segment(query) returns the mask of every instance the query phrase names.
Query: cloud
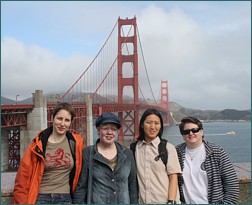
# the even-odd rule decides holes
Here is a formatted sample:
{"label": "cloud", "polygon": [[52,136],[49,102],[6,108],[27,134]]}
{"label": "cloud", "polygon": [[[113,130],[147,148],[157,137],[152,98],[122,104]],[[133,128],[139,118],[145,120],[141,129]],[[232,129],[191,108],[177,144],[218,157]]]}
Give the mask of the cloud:
{"label": "cloud", "polygon": [[157,82],[161,79],[168,80],[169,86],[169,99],[188,107],[207,109],[242,108],[249,108],[251,100],[251,91],[250,86],[251,82],[250,57],[251,53],[249,31],[249,26],[240,28],[236,22],[234,27],[232,24],[225,24],[219,28],[218,32],[210,32],[181,9],[175,8],[167,12],[160,7],[153,5],[143,10],[138,22],[145,58],[147,62],[149,74],[153,82]]}
{"label": "cloud", "polygon": [[12,38],[5,38],[1,44],[2,55],[1,60],[2,76],[1,74],[2,94],[3,96],[12,98],[18,94],[20,95],[20,99],[24,99],[31,96],[31,94],[36,90],[42,90],[46,93],[53,92],[64,92],[74,83],[74,79],[77,79],[82,72],[82,68],[86,66],[89,61],[90,63],[90,58],[86,56],[76,55],[65,58],[59,57],[54,53],[44,48],[34,45],[29,46]]}
{"label": "cloud", "polygon": [[[21,14],[25,14],[25,9],[32,5],[31,13],[22,16],[30,18],[21,21],[27,25],[23,31],[21,26],[16,32],[10,25],[19,25],[19,16],[11,10],[5,9],[5,14],[9,18],[2,18],[3,24],[1,44],[1,81],[2,87],[1,91],[3,96],[13,98],[19,93],[21,99],[31,96],[35,89],[41,89],[45,92],[65,92],[82,73],[98,52],[119,16],[132,18],[136,14],[138,29],[142,47],[138,47],[139,61],[139,69],[143,69],[143,55],[146,64],[152,88],[156,98],[160,96],[160,80],[168,80],[169,92],[169,99],[187,107],[202,109],[223,109],[227,108],[244,109],[250,108],[251,98],[251,9],[247,9],[246,4],[237,4],[231,3],[227,4],[202,2],[196,6],[189,4],[161,2],[133,2],[113,2],[113,9],[109,2],[103,3],[80,2],[74,4],[67,2],[50,4],[45,2],[40,4],[42,9],[36,13],[37,3],[23,5]],[[144,70],[139,71],[139,81],[142,89],[147,96],[150,92],[148,81],[143,74]],[[66,13],[61,11],[68,8]],[[11,19],[11,13],[15,18]]]}

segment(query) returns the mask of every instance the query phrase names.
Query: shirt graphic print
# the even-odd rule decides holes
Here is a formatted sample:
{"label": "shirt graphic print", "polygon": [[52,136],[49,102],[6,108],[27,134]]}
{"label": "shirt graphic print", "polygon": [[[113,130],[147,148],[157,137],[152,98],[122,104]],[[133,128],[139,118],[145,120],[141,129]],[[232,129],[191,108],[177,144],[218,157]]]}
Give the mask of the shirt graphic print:
{"label": "shirt graphic print", "polygon": [[57,148],[54,153],[47,153],[46,156],[46,164],[48,169],[57,168],[55,167],[60,167],[69,168],[70,166],[71,158],[71,154],[68,152],[64,152],[66,151],[62,148]]}

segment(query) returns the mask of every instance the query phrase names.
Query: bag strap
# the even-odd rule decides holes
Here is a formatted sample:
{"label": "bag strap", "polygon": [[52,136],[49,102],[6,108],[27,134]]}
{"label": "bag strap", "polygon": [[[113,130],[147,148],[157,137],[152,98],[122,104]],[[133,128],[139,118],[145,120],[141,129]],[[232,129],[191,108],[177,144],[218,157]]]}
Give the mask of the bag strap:
{"label": "bag strap", "polygon": [[166,167],[168,160],[168,152],[166,148],[167,140],[165,139],[161,139],[161,140],[158,146],[159,156],[160,154],[161,159]]}
{"label": "bag strap", "polygon": [[[159,155],[155,157],[155,160],[158,161],[159,159],[160,157],[166,167],[168,160],[168,152],[166,148],[167,140],[165,139],[161,139],[160,144],[159,142],[158,149]],[[135,154],[136,146],[138,141],[136,141],[130,144],[130,148],[133,152],[134,157],[135,159]]]}

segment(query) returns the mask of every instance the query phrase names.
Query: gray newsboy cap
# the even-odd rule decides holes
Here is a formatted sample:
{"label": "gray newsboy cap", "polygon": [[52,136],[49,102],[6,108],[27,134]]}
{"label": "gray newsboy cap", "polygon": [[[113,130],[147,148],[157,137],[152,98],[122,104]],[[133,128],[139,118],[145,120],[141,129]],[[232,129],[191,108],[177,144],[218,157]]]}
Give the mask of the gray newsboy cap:
{"label": "gray newsboy cap", "polygon": [[96,128],[98,128],[101,124],[105,124],[110,123],[116,124],[116,125],[118,128],[118,130],[121,126],[120,122],[120,118],[112,113],[108,112],[105,112],[101,114],[96,120]]}

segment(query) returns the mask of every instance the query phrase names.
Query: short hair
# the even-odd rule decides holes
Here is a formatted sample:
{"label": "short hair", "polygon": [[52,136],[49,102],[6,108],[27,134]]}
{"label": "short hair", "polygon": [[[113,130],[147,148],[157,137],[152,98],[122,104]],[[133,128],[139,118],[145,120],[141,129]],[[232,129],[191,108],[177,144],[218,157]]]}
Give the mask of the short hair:
{"label": "short hair", "polygon": [[181,135],[184,129],[184,125],[188,123],[192,123],[197,125],[199,128],[203,129],[203,127],[202,123],[199,119],[198,119],[190,116],[186,117],[182,119],[180,125],[179,123],[179,128]]}
{"label": "short hair", "polygon": [[161,127],[159,131],[158,135],[160,139],[162,138],[163,130],[163,121],[162,116],[158,110],[154,109],[147,109],[142,115],[141,120],[140,118],[139,129],[139,137],[136,139],[140,141],[144,140],[145,136],[144,127],[143,129],[143,124],[145,120],[148,116],[153,114],[157,116],[158,117],[159,117],[161,125]]}
{"label": "short hair", "polygon": [[71,116],[71,120],[72,122],[75,116],[75,112],[74,109],[71,104],[70,104],[66,102],[62,102],[58,104],[57,104],[55,108],[53,109],[52,113],[53,119],[54,119],[57,113],[61,110],[65,110],[69,112]]}

